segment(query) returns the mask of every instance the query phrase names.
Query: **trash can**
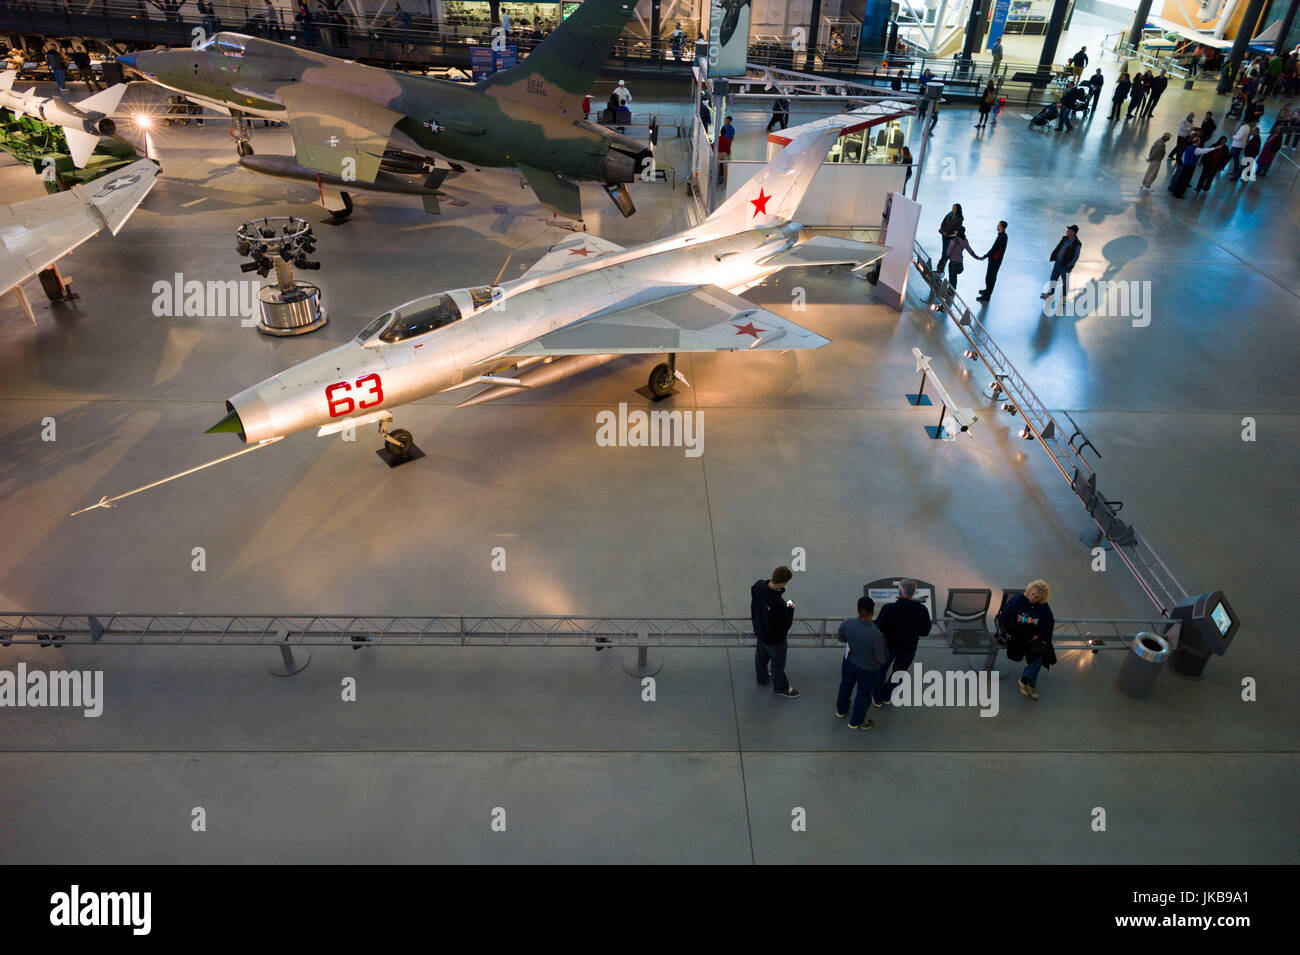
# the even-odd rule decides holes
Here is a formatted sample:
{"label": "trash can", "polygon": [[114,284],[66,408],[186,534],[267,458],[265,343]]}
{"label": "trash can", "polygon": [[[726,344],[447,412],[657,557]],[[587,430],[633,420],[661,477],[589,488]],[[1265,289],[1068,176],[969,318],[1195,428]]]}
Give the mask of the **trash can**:
{"label": "trash can", "polygon": [[1116,685],[1120,692],[1134,699],[1145,699],[1150,696],[1156,680],[1172,650],[1170,643],[1163,637],[1147,631],[1136,635],[1130,644],[1132,652],[1124,661],[1117,678]]}
{"label": "trash can", "polygon": [[115,61],[105,61],[102,65],[101,73],[104,83],[109,86],[125,82],[125,77],[123,65]]}

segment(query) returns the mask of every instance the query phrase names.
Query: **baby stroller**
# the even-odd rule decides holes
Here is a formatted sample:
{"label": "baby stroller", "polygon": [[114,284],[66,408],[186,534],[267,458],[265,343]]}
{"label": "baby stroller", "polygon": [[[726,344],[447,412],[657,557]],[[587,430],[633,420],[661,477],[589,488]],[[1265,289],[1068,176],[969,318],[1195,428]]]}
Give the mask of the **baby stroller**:
{"label": "baby stroller", "polygon": [[1228,119],[1240,119],[1245,111],[1247,99],[1243,92],[1237,92],[1234,96],[1226,117]]}
{"label": "baby stroller", "polygon": [[1030,120],[1030,127],[1044,127],[1052,121],[1058,119],[1058,106],[1054,103],[1050,103],[1041,110]]}

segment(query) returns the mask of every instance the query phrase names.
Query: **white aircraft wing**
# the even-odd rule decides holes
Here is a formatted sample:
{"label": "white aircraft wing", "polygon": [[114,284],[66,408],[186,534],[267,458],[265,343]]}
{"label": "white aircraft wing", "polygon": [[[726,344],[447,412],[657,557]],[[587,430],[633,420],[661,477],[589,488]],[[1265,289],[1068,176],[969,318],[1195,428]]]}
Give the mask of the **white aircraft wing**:
{"label": "white aircraft wing", "polygon": [[78,186],[69,191],[42,196],[0,207],[0,293],[8,291],[52,265],[105,227],[114,235],[118,232],[156,182],[160,170],[152,161],[142,159],[87,184]]}
{"label": "white aircraft wing", "polygon": [[1147,22],[1166,32],[1175,33],[1182,37],[1215,49],[1226,50],[1231,49],[1232,41],[1224,39],[1216,38],[1211,30],[1203,32],[1192,27],[1157,16],[1147,16]]}
{"label": "white aircraft wing", "polygon": [[706,286],[650,303],[600,314],[548,333],[504,353],[510,356],[661,353],[666,352],[702,352],[748,350],[776,350],[818,348],[828,344],[829,340],[744,299],[715,286]]}
{"label": "white aircraft wing", "polygon": [[551,247],[540,259],[525,271],[524,275],[532,275],[554,271],[609,254],[624,251],[624,247],[587,233],[580,233],[565,239]]}

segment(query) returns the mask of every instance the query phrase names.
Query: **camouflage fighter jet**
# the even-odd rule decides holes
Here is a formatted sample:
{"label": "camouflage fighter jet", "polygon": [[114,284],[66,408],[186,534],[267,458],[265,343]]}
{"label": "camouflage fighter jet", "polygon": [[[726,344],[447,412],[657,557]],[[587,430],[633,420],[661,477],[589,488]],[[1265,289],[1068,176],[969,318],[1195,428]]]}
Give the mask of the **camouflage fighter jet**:
{"label": "camouflage fighter jet", "polygon": [[544,207],[576,221],[583,217],[577,180],[600,181],[625,217],[635,211],[627,186],[653,159],[647,144],[585,120],[581,103],[635,7],[635,0],[587,0],[520,64],[471,86],[435,78],[386,70],[267,40],[229,32],[217,33],[198,47],[144,52],[118,57],[122,63],[154,83],[240,119],[252,117],[289,122],[295,156],[255,156],[245,137],[237,143],[241,164],[257,172],[318,185],[322,204],[340,220],[352,211],[351,189],[421,195],[427,211],[438,213],[438,188],[449,170],[435,167],[423,183],[393,173],[411,166],[384,154],[396,128],[424,149],[452,161],[483,167],[517,167]]}

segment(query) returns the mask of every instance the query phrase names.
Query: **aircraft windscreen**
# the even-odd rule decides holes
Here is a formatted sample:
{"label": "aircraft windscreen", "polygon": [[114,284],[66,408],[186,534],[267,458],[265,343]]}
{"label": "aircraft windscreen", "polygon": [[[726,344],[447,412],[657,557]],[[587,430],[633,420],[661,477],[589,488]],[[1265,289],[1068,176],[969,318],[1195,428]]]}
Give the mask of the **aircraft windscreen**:
{"label": "aircraft windscreen", "polygon": [[363,328],[354,339],[359,344],[363,344],[375,335],[390,321],[393,316],[393,312],[386,312],[372,321]]}
{"label": "aircraft windscreen", "polygon": [[482,288],[473,288],[467,290],[469,296],[474,310],[476,311],[487,305],[491,304],[494,300],[493,289],[484,287]]}
{"label": "aircraft windscreen", "polygon": [[243,57],[245,50],[245,38],[236,34],[220,33],[215,38],[218,51],[227,56]]}
{"label": "aircraft windscreen", "polygon": [[421,301],[406,307],[409,311],[398,310],[389,324],[380,334],[380,340],[389,343],[400,342],[429,332],[453,323],[462,317],[459,308],[448,294],[443,294],[434,299]]}

